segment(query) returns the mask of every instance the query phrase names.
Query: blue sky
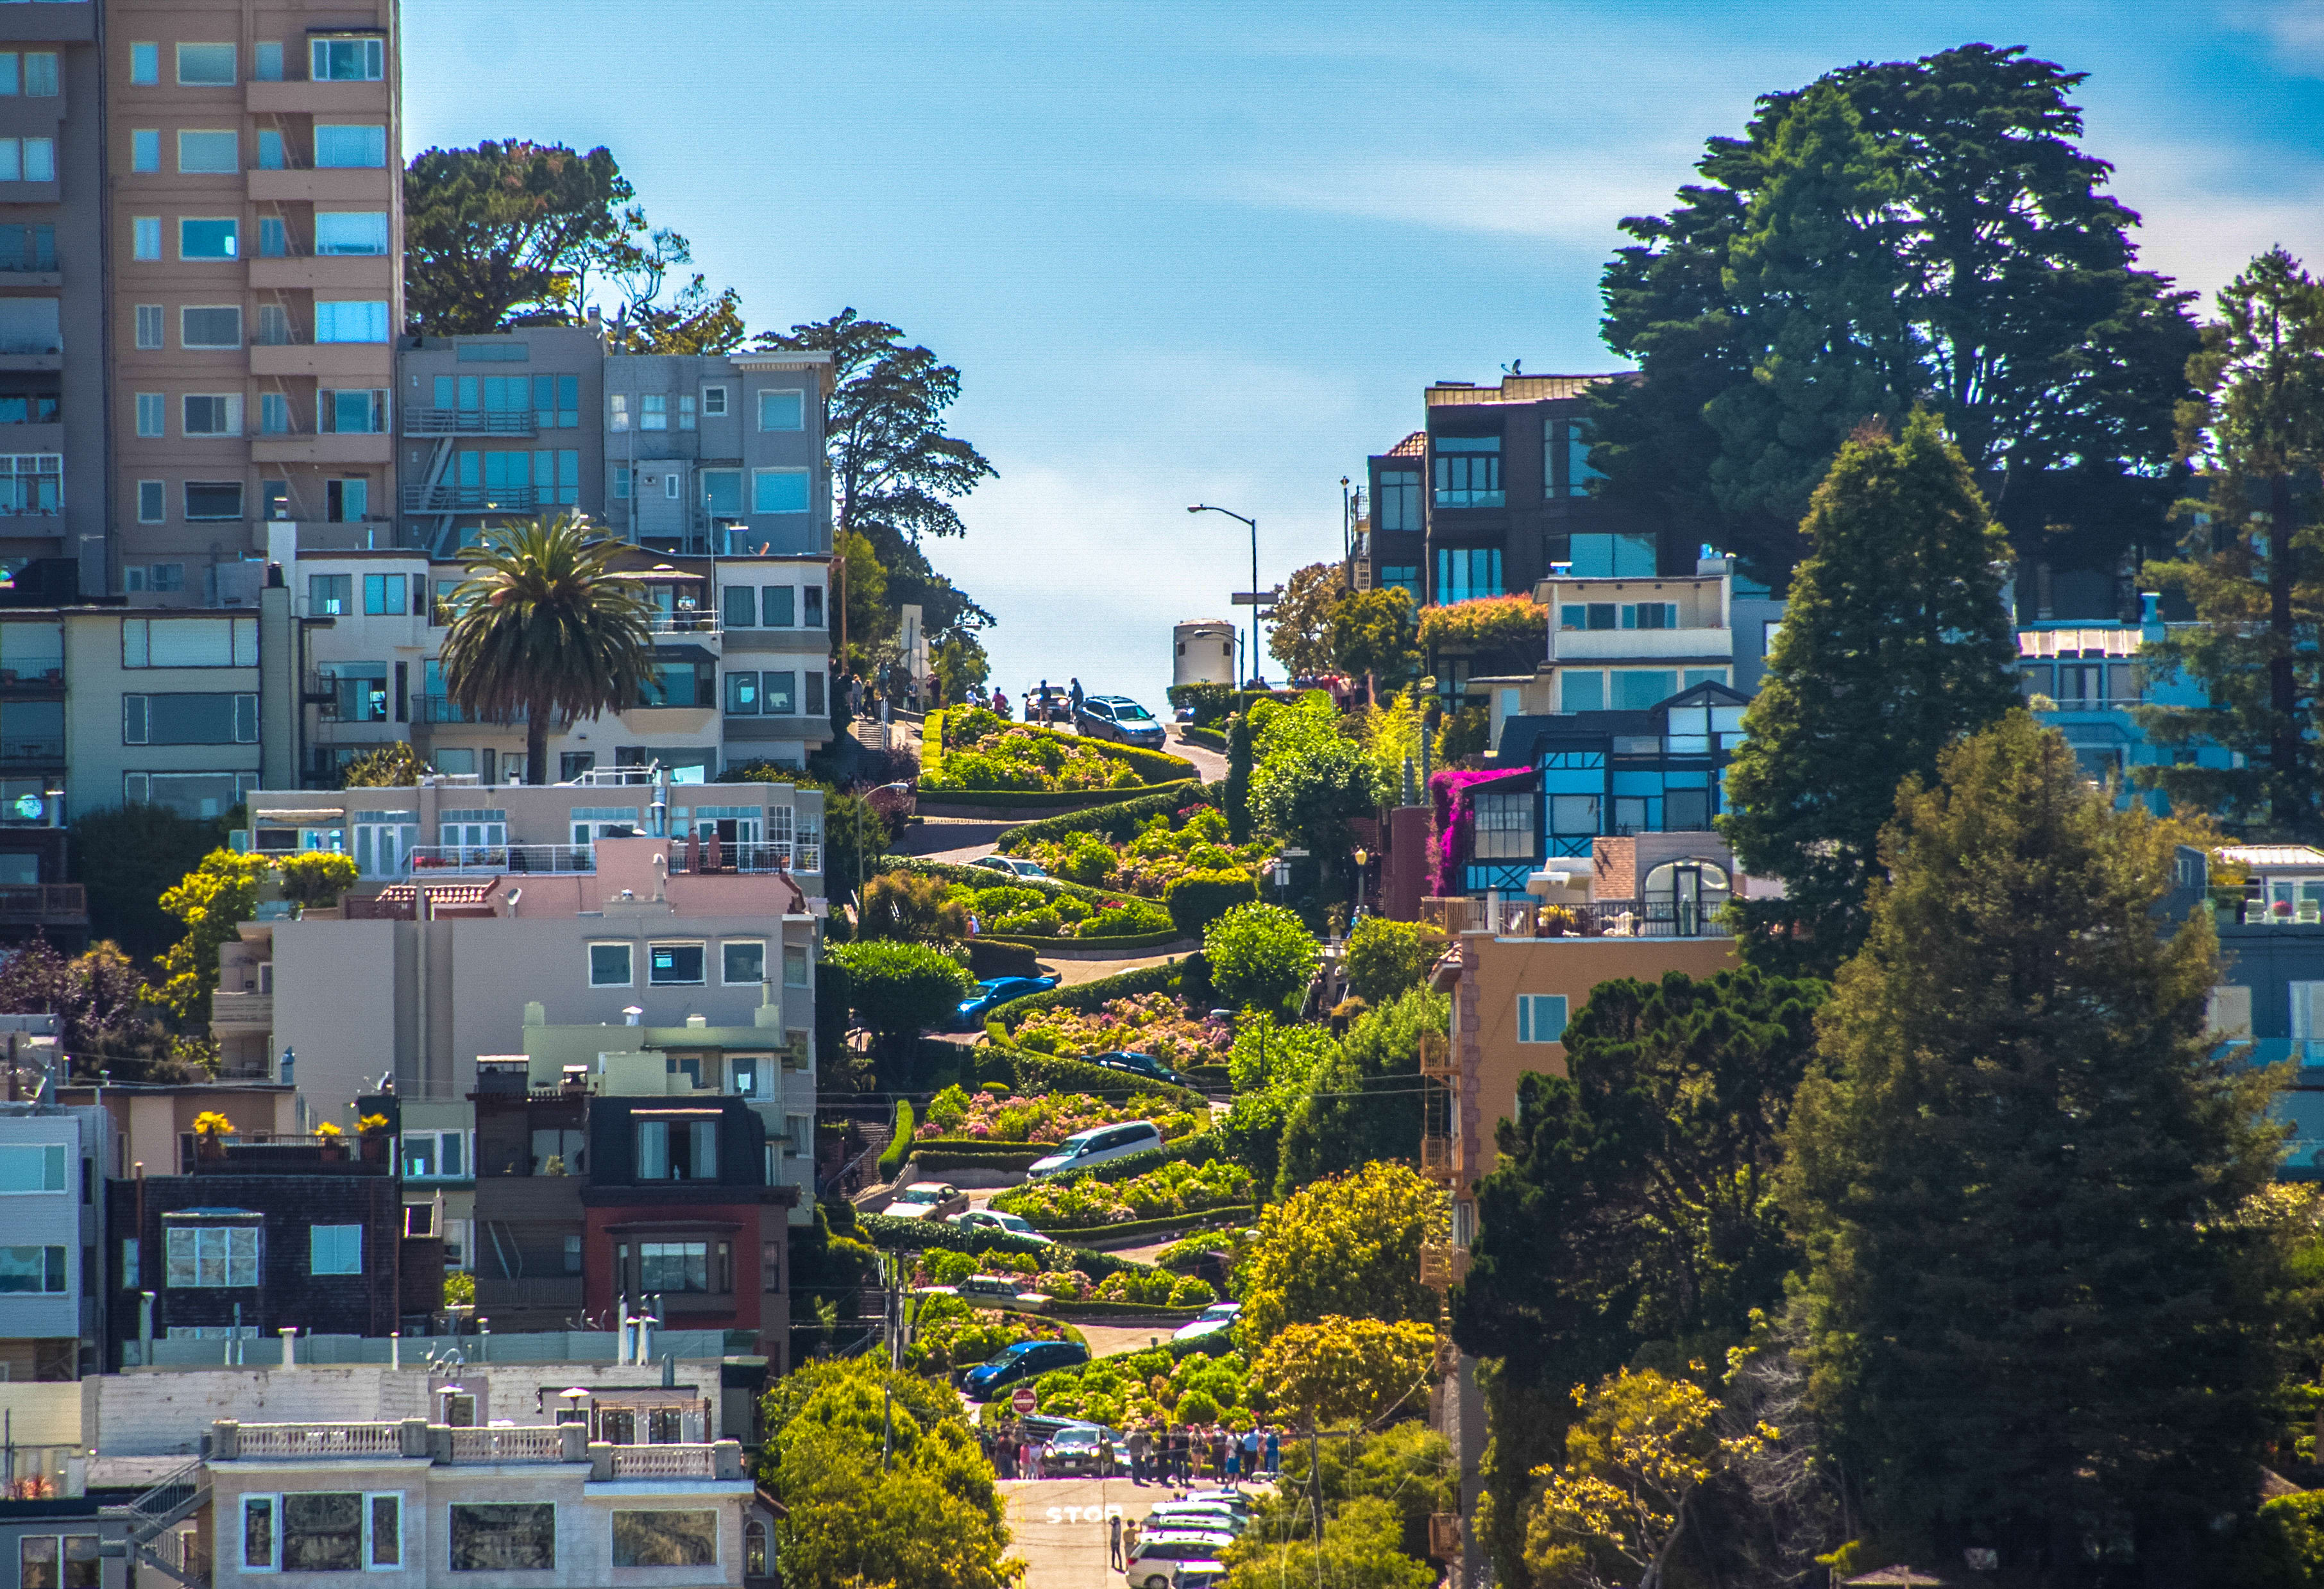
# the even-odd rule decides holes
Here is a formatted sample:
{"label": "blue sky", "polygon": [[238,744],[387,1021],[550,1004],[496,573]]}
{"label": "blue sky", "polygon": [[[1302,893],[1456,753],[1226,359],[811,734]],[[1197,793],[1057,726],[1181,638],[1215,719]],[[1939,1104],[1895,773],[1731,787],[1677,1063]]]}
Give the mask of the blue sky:
{"label": "blue sky", "polygon": [[993,611],[995,680],[1013,695],[1042,676],[1140,696],[1159,711],[1175,620],[1220,615],[1250,574],[1243,527],[1184,506],[1205,499],[1259,518],[1263,580],[1339,550],[1341,477],[1419,425],[1420,389],[1436,377],[1490,381],[1514,357],[1533,373],[1611,368],[1597,334],[1596,280],[1621,216],[1665,208],[1706,137],[1739,129],[1755,97],[1855,60],[1909,57],[1970,40],[2017,45],[2085,72],[2086,148],[2116,164],[2116,195],[2142,215],[2144,261],[2209,293],[2274,242],[2324,263],[2324,0],[2217,4],[1801,4],[1760,7],[1644,0],[1508,5],[795,5],[747,1],[404,0],[405,129],[411,149],[516,136],[612,149],[656,222],[685,232],[711,282],[737,287],[754,329],[857,309],[897,323],[964,371],[953,422],[1001,471],[963,505],[968,538],[933,548],[937,564]]}

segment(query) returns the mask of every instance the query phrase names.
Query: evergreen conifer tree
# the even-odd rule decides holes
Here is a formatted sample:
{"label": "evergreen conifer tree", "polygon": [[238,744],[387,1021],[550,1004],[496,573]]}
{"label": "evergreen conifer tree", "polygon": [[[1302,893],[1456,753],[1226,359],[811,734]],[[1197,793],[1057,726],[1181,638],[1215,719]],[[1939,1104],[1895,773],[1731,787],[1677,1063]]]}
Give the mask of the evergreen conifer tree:
{"label": "evergreen conifer tree", "polygon": [[1814,550],[1796,572],[1765,682],[1744,719],[1748,736],[1727,771],[1727,810],[1719,822],[1745,873],[1783,878],[1786,898],[1746,903],[1747,956],[1770,970],[1830,972],[1862,941],[1865,888],[1902,779],[1932,774],[1939,752],[1958,734],[1990,724],[2015,701],[2014,633],[1999,592],[2006,544],[1959,454],[1927,412],[1915,412],[1898,440],[1867,426],[1841,449],[1802,525]]}
{"label": "evergreen conifer tree", "polygon": [[2135,1548],[2147,1584],[2195,1582],[2187,1552],[2216,1516],[2249,1508],[2278,1375],[2276,1336],[2283,1290],[2277,1238],[2246,1210],[2272,1178],[2279,1135],[2264,1119],[2275,1078],[2214,1050],[2205,1014],[2218,954],[2208,916],[2174,925],[2156,911],[2174,876],[2172,827],[2090,786],[2063,738],[2019,711],[1940,757],[1941,786],[1901,791],[1863,950],[1842,969],[1787,1131],[1784,1193],[1809,1247],[1805,1301],[1814,1405],[1880,1546],[1958,1562],[1965,1547],[1997,1547],[2014,1582],[2083,1582],[2085,1541]]}

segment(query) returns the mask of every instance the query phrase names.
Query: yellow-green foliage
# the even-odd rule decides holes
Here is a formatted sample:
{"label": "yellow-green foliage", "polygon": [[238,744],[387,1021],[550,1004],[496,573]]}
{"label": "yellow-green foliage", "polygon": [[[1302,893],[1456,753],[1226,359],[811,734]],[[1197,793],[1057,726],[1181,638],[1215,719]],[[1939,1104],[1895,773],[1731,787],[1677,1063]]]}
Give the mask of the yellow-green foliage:
{"label": "yellow-green foliage", "polygon": [[1430,1325],[1416,1321],[1396,1322],[1329,1316],[1315,1323],[1288,1325],[1270,1339],[1251,1365],[1251,1378],[1278,1405],[1308,1412],[1323,1426],[1375,1420],[1399,1408],[1409,1410],[1423,1398],[1435,1351],[1435,1331]]}

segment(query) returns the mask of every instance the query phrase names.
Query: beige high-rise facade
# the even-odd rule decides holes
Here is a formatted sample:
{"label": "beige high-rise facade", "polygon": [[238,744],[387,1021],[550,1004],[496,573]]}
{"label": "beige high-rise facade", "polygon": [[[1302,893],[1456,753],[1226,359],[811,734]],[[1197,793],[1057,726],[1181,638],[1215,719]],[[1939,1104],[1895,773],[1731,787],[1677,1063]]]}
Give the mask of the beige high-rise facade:
{"label": "beige high-rise facade", "polygon": [[266,550],[265,521],[330,526],[349,545],[392,543],[394,348],[402,320],[399,36],[394,0],[304,4],[295,0],[106,0],[104,24],[111,347],[113,587],[138,604],[209,605],[233,598],[248,575],[240,566]]}

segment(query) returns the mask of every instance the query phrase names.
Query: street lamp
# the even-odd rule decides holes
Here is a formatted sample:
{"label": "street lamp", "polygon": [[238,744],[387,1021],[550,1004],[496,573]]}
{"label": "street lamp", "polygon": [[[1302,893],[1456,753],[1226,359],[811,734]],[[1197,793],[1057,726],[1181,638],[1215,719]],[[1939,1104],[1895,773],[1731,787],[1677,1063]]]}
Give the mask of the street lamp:
{"label": "street lamp", "polygon": [[1254,679],[1259,653],[1259,563],[1256,522],[1254,519],[1210,504],[1189,504],[1186,511],[1191,514],[1207,511],[1215,512],[1245,523],[1251,531],[1251,593],[1254,604],[1250,643],[1246,663]]}

